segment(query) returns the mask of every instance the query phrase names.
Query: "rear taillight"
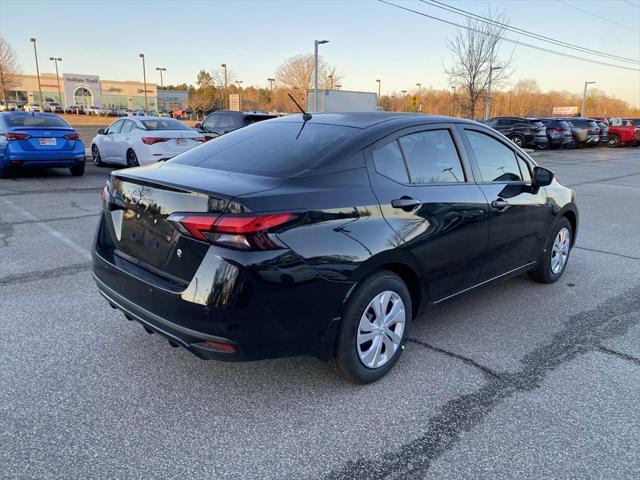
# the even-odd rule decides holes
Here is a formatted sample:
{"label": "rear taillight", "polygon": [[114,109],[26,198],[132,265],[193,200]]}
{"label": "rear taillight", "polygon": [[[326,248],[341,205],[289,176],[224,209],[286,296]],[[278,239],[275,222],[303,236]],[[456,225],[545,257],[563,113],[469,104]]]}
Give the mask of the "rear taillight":
{"label": "rear taillight", "polygon": [[182,233],[200,240],[245,250],[251,249],[268,250],[282,247],[270,234],[274,228],[286,226],[298,217],[291,213],[282,213],[280,214],[257,215],[199,214],[173,214],[167,219]]}
{"label": "rear taillight", "polygon": [[562,132],[565,130],[561,127],[557,127],[553,129],[557,132]]}
{"label": "rear taillight", "polygon": [[169,138],[149,137],[143,137],[142,139],[143,143],[147,144],[148,145],[152,145],[158,143],[165,142],[169,140]]}
{"label": "rear taillight", "polygon": [[0,134],[1,135],[6,137],[7,141],[11,141],[24,140],[31,138],[31,136],[27,134],[15,133],[8,132],[6,133]]}
{"label": "rear taillight", "polygon": [[72,140],[78,140],[80,139],[80,135],[77,133],[72,133],[74,134],[69,134],[64,136],[65,139]]}
{"label": "rear taillight", "polygon": [[205,142],[206,140],[206,138],[204,137],[195,137],[191,139],[197,142]]}

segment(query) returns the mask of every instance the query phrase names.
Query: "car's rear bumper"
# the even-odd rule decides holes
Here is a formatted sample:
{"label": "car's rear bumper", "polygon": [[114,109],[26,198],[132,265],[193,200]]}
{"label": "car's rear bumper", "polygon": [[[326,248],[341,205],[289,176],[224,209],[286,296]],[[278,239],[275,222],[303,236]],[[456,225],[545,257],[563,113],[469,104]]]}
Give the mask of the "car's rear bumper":
{"label": "car's rear bumper", "polygon": [[1,160],[0,163],[4,167],[35,168],[62,168],[73,167],[85,163],[86,159],[84,152],[83,154],[76,157],[54,158],[28,158],[12,157]]}
{"label": "car's rear bumper", "polygon": [[[336,320],[340,317],[343,302],[352,287],[352,283],[326,280],[290,251],[239,252],[211,245],[188,285],[173,282],[125,259],[110,247],[101,247],[104,221],[100,221],[93,255],[93,273],[99,290],[112,306],[121,310],[126,316],[169,339],[172,345],[183,346],[201,358],[213,358],[223,360],[253,360],[307,354],[327,359],[333,350]],[[221,349],[218,344],[233,347]]]}

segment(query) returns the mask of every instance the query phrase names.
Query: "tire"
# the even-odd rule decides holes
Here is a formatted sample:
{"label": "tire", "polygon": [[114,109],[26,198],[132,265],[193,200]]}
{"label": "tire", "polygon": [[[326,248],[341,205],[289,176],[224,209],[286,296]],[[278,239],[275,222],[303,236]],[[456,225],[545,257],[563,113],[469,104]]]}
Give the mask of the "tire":
{"label": "tire", "polygon": [[[334,355],[334,365],[339,374],[352,383],[365,384],[377,381],[386,375],[393,367],[401,355],[412,324],[412,306],[409,291],[401,278],[387,270],[373,274],[361,283],[347,303],[339,330]],[[378,309],[379,316],[374,309],[374,299],[385,302],[389,309],[384,312]],[[380,323],[387,319],[389,314],[393,314],[389,328],[385,329]],[[391,357],[387,356],[392,348]],[[360,333],[360,345],[358,343]]]}
{"label": "tire", "polygon": [[0,167],[0,179],[9,179],[11,175],[11,170],[9,167],[3,168]]}
{"label": "tire", "polygon": [[514,144],[521,148],[525,148],[524,147],[525,142],[523,137],[519,135],[513,135],[508,138],[514,143]]}
{"label": "tire", "polygon": [[612,134],[614,135],[610,135],[609,140],[607,146],[611,148],[616,148],[621,146],[622,144],[620,137],[618,135]]}
{"label": "tire", "polygon": [[[535,269],[528,272],[530,278],[540,283],[554,283],[561,277],[569,260],[571,249],[573,245],[573,234],[570,222],[566,217],[562,217],[553,228],[545,245],[545,249],[540,262]],[[566,243],[560,237],[560,232],[564,232]],[[560,264],[556,263],[560,255],[564,257]]]}
{"label": "tire", "polygon": [[83,176],[85,169],[85,164],[84,162],[70,168],[71,175],[76,177]]}
{"label": "tire", "polygon": [[135,153],[132,149],[127,150],[126,158],[126,162],[127,168],[130,168],[139,166],[139,163],[137,157]]}
{"label": "tire", "polygon": [[91,150],[94,164],[99,167],[104,165],[104,162],[102,162],[100,153],[98,147],[94,143]]}

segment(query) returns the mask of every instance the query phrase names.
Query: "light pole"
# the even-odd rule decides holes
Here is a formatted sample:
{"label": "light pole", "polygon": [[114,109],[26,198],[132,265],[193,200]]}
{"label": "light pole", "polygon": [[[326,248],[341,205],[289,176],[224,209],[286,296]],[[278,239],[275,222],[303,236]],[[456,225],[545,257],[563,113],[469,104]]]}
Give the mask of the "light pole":
{"label": "light pole", "polygon": [[[61,105],[63,103],[59,78],[58,69],[58,62],[62,62],[62,58],[58,57],[50,57],[50,61],[54,61],[55,65],[56,77],[58,89],[59,97],[59,101]],[[64,106],[66,110],[66,102],[64,102]]]}
{"label": "light pole", "polygon": [[225,63],[226,64],[221,64],[221,68],[225,69],[224,70],[224,99],[223,103],[228,105],[227,102],[228,104],[227,98],[228,94],[227,87],[228,89],[227,80],[227,64]]}
{"label": "light pole", "polygon": [[403,103],[402,107],[402,111],[405,111],[406,109],[406,98],[407,90],[401,90],[402,98],[402,103]]}
{"label": "light pole", "polygon": [[319,61],[318,56],[318,46],[321,44],[325,44],[329,42],[328,40],[315,40],[314,43],[314,92],[313,96],[314,104],[314,112],[318,112],[318,65]]}
{"label": "light pole", "polygon": [[380,79],[376,79],[376,81],[378,85],[378,91],[377,106],[380,106],[381,98],[380,100],[381,90],[381,81]]}
{"label": "light pole", "polygon": [[512,97],[513,91],[509,91],[509,95],[508,112],[508,116],[512,115],[511,114]]}
{"label": "light pole", "polygon": [[333,90],[333,75],[329,75],[330,85],[330,90]]}
{"label": "light pole", "polygon": [[142,60],[143,72],[144,87],[145,105],[145,113],[148,114],[148,104],[147,91],[146,74],[145,55],[142,53],[140,53],[139,56]]}
{"label": "light pole", "polygon": [[273,83],[274,83],[276,79],[274,78],[268,78],[267,80],[270,84],[270,100],[273,105]]}
{"label": "light pole", "polygon": [[[163,79],[163,72],[166,72],[166,68],[164,67],[156,67],[156,71],[160,71],[161,89],[164,90]],[[166,105],[164,101],[163,100],[162,109],[164,112],[166,109]]]}
{"label": "light pole", "polygon": [[37,41],[35,37],[33,37],[29,39],[33,44],[34,48],[34,52],[35,60],[37,75],[39,91],[39,103],[41,107],[42,111],[44,109],[43,102],[41,84],[40,77],[38,60],[36,42],[37,44]]}
{"label": "light pole", "polygon": [[452,116],[455,117],[457,112],[456,111],[456,85],[452,86],[453,95],[452,104]]}
{"label": "light pole", "polygon": [[586,115],[586,98],[587,86],[590,84],[594,84],[597,82],[593,81],[585,81],[584,86],[584,88],[582,102],[581,116],[583,119]]}
{"label": "light pole", "polygon": [[421,92],[421,83],[416,83],[416,85],[418,88],[418,111],[422,111]]}
{"label": "light pole", "polygon": [[493,71],[499,70],[503,68],[502,66],[490,66],[487,96],[485,101],[485,105],[483,119],[485,120],[489,118],[491,105],[491,91],[493,76]]}

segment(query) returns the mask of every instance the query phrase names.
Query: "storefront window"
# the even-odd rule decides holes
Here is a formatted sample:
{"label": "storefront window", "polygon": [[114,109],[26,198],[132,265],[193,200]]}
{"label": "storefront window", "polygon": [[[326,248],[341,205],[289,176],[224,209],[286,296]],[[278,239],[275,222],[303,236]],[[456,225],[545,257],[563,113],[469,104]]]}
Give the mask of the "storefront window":
{"label": "storefront window", "polygon": [[74,101],[75,105],[84,106],[89,106],[93,105],[93,98],[90,90],[84,87],[77,87],[74,92]]}
{"label": "storefront window", "polygon": [[107,108],[116,109],[127,108],[128,106],[127,100],[127,96],[115,95],[102,95],[102,103],[103,107]]}
{"label": "storefront window", "polygon": [[[44,98],[43,102],[51,102],[62,103],[60,99],[60,95],[56,92],[49,92],[45,91],[41,93]],[[37,103],[41,103],[40,97],[40,93],[41,92],[37,91],[33,93],[33,101]]]}

